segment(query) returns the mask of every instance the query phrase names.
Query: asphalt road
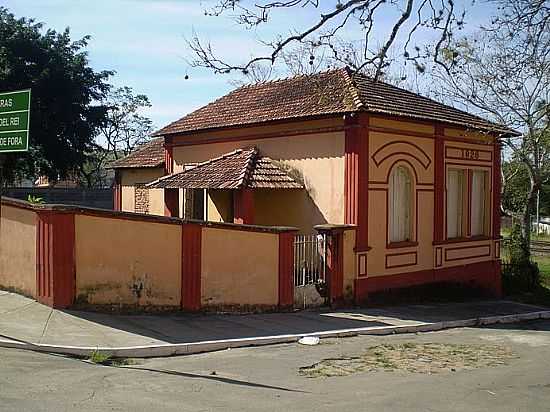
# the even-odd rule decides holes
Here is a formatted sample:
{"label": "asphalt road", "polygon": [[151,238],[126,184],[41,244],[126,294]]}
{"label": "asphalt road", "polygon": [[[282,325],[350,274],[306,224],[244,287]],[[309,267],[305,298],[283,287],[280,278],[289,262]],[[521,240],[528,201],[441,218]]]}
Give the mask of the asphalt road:
{"label": "asphalt road", "polygon": [[[142,360],[128,366],[118,367],[94,365],[74,359],[9,349],[0,349],[0,411],[153,411],[157,410],[184,411],[349,411],[550,411],[550,321],[540,321],[479,329],[457,329],[429,333],[380,337],[370,336],[325,340],[319,345],[310,347],[296,344],[237,349],[193,356]],[[397,370],[354,373],[348,376],[309,378],[298,374],[298,368],[326,359],[360,355],[366,348],[384,343],[447,343],[473,345],[496,345],[510,349],[515,355],[505,365],[485,366],[478,369],[420,373]]]}

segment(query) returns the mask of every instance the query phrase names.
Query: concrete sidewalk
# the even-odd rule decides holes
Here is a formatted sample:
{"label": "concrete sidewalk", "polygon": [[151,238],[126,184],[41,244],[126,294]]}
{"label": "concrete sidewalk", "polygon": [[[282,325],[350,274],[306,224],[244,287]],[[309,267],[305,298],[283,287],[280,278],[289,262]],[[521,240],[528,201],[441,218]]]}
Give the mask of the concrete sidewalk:
{"label": "concrete sidewalk", "polygon": [[79,354],[88,353],[96,347],[120,356],[164,356],[172,354],[201,352],[232,347],[295,341],[301,336],[312,334],[322,337],[361,334],[383,334],[434,330],[451,327],[516,321],[526,319],[550,318],[550,311],[544,308],[507,301],[485,301],[360,309],[348,309],[340,311],[308,311],[293,313],[256,314],[240,315],[200,315],[178,314],[154,315],[116,315],[53,309],[16,294],[0,291],[0,345],[50,352]]}

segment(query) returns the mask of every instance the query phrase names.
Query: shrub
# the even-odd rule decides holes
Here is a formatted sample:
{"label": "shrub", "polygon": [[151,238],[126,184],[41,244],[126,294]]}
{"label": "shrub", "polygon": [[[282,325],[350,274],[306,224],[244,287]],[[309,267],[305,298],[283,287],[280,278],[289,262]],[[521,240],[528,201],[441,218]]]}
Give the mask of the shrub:
{"label": "shrub", "polygon": [[505,293],[510,294],[532,291],[540,284],[540,273],[537,264],[530,259],[529,249],[520,229],[519,225],[515,225],[512,229],[509,244],[509,262],[502,264],[502,282]]}

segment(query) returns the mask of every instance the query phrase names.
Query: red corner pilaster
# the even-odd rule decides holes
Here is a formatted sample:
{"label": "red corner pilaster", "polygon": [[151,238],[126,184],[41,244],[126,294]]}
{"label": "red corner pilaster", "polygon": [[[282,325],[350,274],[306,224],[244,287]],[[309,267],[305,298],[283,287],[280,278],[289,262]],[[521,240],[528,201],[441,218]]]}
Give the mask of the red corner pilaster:
{"label": "red corner pilaster", "polygon": [[493,217],[492,234],[494,239],[499,239],[501,235],[501,215],[500,211],[501,201],[501,148],[500,144],[497,139],[494,145],[493,162],[493,194]]}
{"label": "red corner pilaster", "polygon": [[113,187],[113,210],[117,211],[121,211],[122,209],[122,192],[121,177],[120,172],[119,170],[115,170],[115,175]]}
{"label": "red corner pilaster", "polygon": [[357,225],[356,251],[364,251],[368,249],[368,158],[368,117],[365,115],[357,115],[346,119],[345,138],[345,223],[350,224]]}
{"label": "red corner pilaster", "polygon": [[75,221],[74,214],[46,210],[37,212],[37,234],[36,241],[37,247],[36,266],[37,288],[37,300],[42,303],[54,308],[67,308],[73,304],[75,295]]}
{"label": "red corner pilaster", "polygon": [[279,308],[292,308],[294,303],[294,281],[293,276],[294,254],[294,232],[285,232],[279,234],[279,256],[278,285]]}
{"label": "red corner pilaster", "polygon": [[343,261],[344,257],[343,248],[343,233],[346,226],[344,225],[320,225],[314,227],[318,232],[326,236],[327,250],[327,280],[329,292],[329,302],[332,307],[340,305],[344,301],[343,278]]}
{"label": "red corner pilaster", "polygon": [[164,210],[165,216],[170,217],[179,217],[179,189],[164,188],[164,202],[165,206]]}
{"label": "red corner pilaster", "polygon": [[445,224],[444,220],[445,192],[445,168],[444,145],[444,127],[438,123],[435,128],[435,133],[434,164],[435,168],[434,177],[434,211],[433,234],[433,241],[444,241],[444,228]]}
{"label": "red corner pilaster", "polygon": [[165,166],[164,170],[166,176],[173,173],[173,146],[172,141],[167,138],[165,139],[164,148],[164,154]]}
{"label": "red corner pilaster", "polygon": [[199,311],[201,308],[201,264],[202,242],[202,225],[185,223],[182,226],[182,287],[181,293],[182,301],[181,305],[183,310],[188,311]]}
{"label": "red corner pilaster", "polygon": [[254,224],[254,194],[252,189],[245,188],[238,190],[234,191],[234,223],[241,224]]}

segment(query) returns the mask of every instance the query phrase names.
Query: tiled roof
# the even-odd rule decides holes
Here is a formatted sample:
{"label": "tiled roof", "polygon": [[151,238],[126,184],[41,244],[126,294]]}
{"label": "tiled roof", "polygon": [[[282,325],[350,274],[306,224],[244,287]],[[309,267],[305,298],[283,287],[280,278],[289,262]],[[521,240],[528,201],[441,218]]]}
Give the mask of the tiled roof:
{"label": "tiled roof", "polygon": [[303,188],[303,186],[286,173],[283,169],[268,157],[261,157],[257,149],[253,148],[239,149],[199,164],[193,168],[161,178],[147,185],[147,187],[152,188],[229,189],[254,188]]}
{"label": "tiled roof", "polygon": [[109,164],[109,168],[115,169],[118,168],[149,168],[162,167],[165,161],[164,154],[164,138],[156,138],[142,145],[133,151],[127,156],[112,162]]}
{"label": "tiled roof", "polygon": [[159,130],[155,135],[159,136],[236,126],[240,126],[288,119],[309,118],[324,115],[334,115],[361,111],[387,114],[425,120],[437,121],[480,129],[511,132],[504,128],[479,117],[380,81],[375,82],[370,78],[345,68],[332,70],[316,74],[299,76],[241,87]]}

